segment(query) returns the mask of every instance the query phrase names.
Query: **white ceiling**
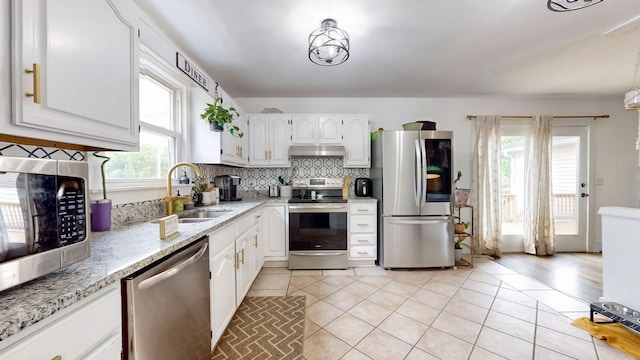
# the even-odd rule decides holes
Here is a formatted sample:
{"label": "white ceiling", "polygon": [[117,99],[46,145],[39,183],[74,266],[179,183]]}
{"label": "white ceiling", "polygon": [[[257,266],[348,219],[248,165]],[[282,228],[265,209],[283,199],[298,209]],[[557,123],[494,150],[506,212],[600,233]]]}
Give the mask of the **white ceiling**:
{"label": "white ceiling", "polygon": [[[632,87],[637,54],[640,49],[640,0],[610,0],[576,11],[560,13],[547,10],[546,0],[256,0],[136,0],[139,6],[210,75],[233,97],[452,97],[506,95],[537,95],[622,96]],[[326,67],[315,65],[307,58],[308,36],[326,18],[332,18],[350,35],[351,45],[350,58],[341,65]]]}

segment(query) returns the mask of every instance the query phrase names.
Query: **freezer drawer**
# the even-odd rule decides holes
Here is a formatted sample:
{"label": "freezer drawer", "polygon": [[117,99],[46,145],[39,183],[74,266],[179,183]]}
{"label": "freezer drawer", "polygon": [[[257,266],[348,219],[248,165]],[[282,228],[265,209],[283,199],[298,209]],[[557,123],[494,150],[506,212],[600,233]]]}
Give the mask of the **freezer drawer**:
{"label": "freezer drawer", "polygon": [[445,216],[441,217],[383,217],[383,235],[381,242],[380,264],[385,268],[418,268],[441,267],[450,267],[455,265],[453,230],[453,217]]}

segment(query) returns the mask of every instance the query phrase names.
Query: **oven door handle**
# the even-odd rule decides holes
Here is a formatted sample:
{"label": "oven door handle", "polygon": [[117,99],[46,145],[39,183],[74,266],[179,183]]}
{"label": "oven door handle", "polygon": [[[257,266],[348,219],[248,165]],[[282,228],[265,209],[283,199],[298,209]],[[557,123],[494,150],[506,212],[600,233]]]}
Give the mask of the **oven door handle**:
{"label": "oven door handle", "polygon": [[345,205],[315,205],[311,206],[297,205],[289,205],[289,210],[304,210],[309,212],[313,212],[315,210],[337,210],[345,212],[347,211],[347,206]]}
{"label": "oven door handle", "polygon": [[343,252],[323,252],[317,251],[319,252],[314,252],[314,250],[307,250],[307,252],[296,252],[290,251],[291,256],[292,255],[299,256],[331,256],[340,255],[344,254],[344,250]]}

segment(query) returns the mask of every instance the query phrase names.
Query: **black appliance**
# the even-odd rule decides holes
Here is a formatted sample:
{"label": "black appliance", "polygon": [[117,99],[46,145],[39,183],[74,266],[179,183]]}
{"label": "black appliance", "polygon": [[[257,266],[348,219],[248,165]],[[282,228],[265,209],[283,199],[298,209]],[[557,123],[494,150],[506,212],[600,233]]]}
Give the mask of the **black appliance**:
{"label": "black appliance", "polygon": [[355,181],[355,195],[359,197],[371,197],[372,195],[372,184],[371,179],[367,178],[357,178]]}
{"label": "black appliance", "polygon": [[214,185],[219,188],[220,200],[223,201],[238,201],[243,199],[237,197],[237,186],[240,185],[241,179],[239,176],[231,175],[221,175],[214,177]]}
{"label": "black appliance", "polygon": [[88,179],[88,166],[87,162],[0,156],[0,291],[36,278],[90,257],[87,177]]}
{"label": "black appliance", "polygon": [[289,269],[344,269],[348,267],[347,238],[348,207],[347,200],[342,198],[343,178],[300,178],[293,180],[293,187],[292,197],[289,201]]}

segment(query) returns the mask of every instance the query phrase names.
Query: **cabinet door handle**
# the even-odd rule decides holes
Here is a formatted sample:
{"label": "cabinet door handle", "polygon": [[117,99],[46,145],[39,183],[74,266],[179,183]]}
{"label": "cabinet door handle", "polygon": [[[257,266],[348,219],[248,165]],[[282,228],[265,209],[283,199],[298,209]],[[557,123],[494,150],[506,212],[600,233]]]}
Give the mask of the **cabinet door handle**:
{"label": "cabinet door handle", "polygon": [[268,152],[269,151],[265,150],[265,159],[268,160],[269,160],[268,156]]}
{"label": "cabinet door handle", "polygon": [[57,355],[50,360],[61,360],[63,359],[61,355]]}
{"label": "cabinet door handle", "polygon": [[34,103],[41,104],[41,97],[40,76],[41,78],[40,65],[35,63],[34,62],[32,69],[25,69],[25,73],[29,74],[33,74],[33,93],[24,93],[28,97],[33,97]]}
{"label": "cabinet door handle", "polygon": [[345,158],[345,159],[349,160],[349,151],[346,151]]}
{"label": "cabinet door handle", "polygon": [[241,253],[241,262],[244,266],[245,262],[245,250],[246,249],[242,248]]}
{"label": "cabinet door handle", "polygon": [[272,160],[272,151],[270,150],[268,151],[269,155],[269,160]]}
{"label": "cabinet door handle", "polygon": [[258,236],[257,234],[253,236],[254,240],[254,247],[257,247],[258,245]]}
{"label": "cabinet door handle", "polygon": [[234,267],[235,269],[239,269],[239,265],[238,252],[236,252],[235,255],[235,260]]}

